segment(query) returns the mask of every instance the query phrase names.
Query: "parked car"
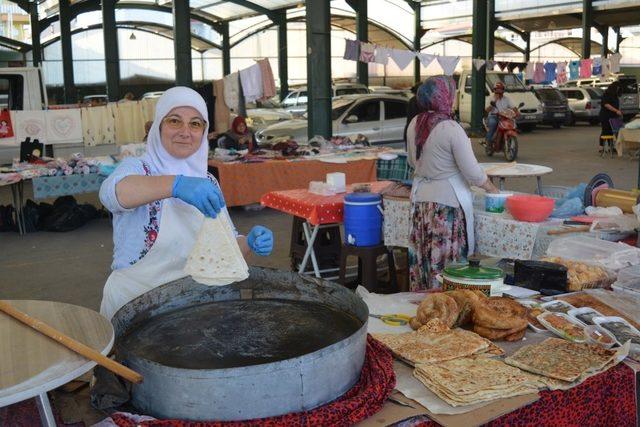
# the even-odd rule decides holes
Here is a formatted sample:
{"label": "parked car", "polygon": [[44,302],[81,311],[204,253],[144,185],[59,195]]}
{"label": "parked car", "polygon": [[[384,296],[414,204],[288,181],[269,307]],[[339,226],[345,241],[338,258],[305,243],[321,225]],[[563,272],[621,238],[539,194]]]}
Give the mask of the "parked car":
{"label": "parked car", "polygon": [[92,95],[84,96],[82,102],[83,104],[87,104],[93,106],[105,105],[107,104],[109,100],[107,95],[105,94],[101,94],[97,95]]}
{"label": "parked car", "polygon": [[534,89],[534,93],[543,105],[543,112],[542,123],[550,125],[556,128],[560,128],[562,124],[566,123],[569,118],[569,110],[568,101],[561,91],[552,87],[543,87]]}
{"label": "parked car", "polygon": [[586,121],[591,124],[595,124],[599,123],[599,119],[600,105],[603,92],[600,88],[584,86],[578,87],[561,87],[557,89],[564,94],[568,101],[570,112],[568,123],[573,125],[578,121]]}
{"label": "parked car", "polygon": [[157,98],[161,97],[164,92],[165,91],[152,91],[154,92],[150,92],[144,93],[141,99],[156,98]]}
{"label": "parked car", "polygon": [[410,89],[395,89],[388,86],[369,86],[370,93],[383,94],[402,96],[409,98],[413,96]]}
{"label": "parked car", "polygon": [[[346,136],[362,134],[373,144],[380,144],[398,142],[403,140],[403,132],[406,121],[408,100],[403,97],[389,95],[369,94],[367,95],[347,95],[334,98],[332,102],[332,134],[338,136]],[[304,144],[308,141],[307,128],[307,120],[303,118],[290,120],[272,125],[263,130],[256,133],[256,139],[259,144],[264,144],[278,138],[291,138],[299,144]]]}
{"label": "parked car", "polygon": [[623,113],[625,121],[630,119],[640,112],[640,96],[638,92],[638,83],[636,77],[622,74],[613,74],[606,77],[593,77],[589,79],[584,79],[568,81],[563,87],[582,87],[591,86],[599,88],[604,91],[612,82],[616,81],[620,82],[622,89],[622,93],[619,98],[620,102],[620,109]]}
{"label": "parked car", "polygon": [[[307,111],[308,97],[307,86],[293,89],[282,102],[282,107],[289,113],[296,115],[302,115]],[[332,96],[334,97],[353,94],[366,94],[370,93],[369,89],[364,85],[355,83],[337,83],[332,86]]]}
{"label": "parked car", "polygon": [[293,115],[280,108],[255,108],[253,109],[247,109],[247,125],[255,131],[262,130],[273,124],[293,119]]}

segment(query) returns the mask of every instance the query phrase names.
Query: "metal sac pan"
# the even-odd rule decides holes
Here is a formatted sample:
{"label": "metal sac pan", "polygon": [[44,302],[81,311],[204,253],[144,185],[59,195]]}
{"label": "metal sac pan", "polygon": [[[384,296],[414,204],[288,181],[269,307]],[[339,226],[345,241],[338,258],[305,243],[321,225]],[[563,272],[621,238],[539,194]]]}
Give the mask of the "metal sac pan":
{"label": "metal sac pan", "polygon": [[201,285],[189,277],[165,284],[133,300],[119,310],[112,320],[116,334],[116,358],[144,376],[144,381],[131,389],[131,403],[140,413],[163,419],[204,420],[244,420],[274,416],[313,409],[337,398],[350,389],[358,380],[365,357],[368,309],[365,303],[351,291],[338,284],[289,272],[251,267],[249,279],[223,287]]}

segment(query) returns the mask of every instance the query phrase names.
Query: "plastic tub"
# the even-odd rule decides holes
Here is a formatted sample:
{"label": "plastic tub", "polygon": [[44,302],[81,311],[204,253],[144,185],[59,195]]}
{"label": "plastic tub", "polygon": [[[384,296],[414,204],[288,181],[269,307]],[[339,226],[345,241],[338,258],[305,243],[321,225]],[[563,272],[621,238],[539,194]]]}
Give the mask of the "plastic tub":
{"label": "plastic tub", "polygon": [[587,337],[587,342],[605,347],[606,348],[610,348],[615,345],[617,341],[611,333],[605,329],[597,325],[589,325],[584,328],[584,331]]}
{"label": "plastic tub", "polygon": [[382,240],[382,221],[383,217],[380,205],[382,201],[381,195],[376,193],[350,193],[345,197],[344,208],[344,217],[345,243],[357,246],[372,246],[379,245]]}
{"label": "plastic tub", "polygon": [[534,195],[514,195],[506,199],[506,207],[509,212],[516,220],[528,222],[540,222],[544,221],[549,217],[553,210],[556,202],[553,199]]}
{"label": "plastic tub", "polygon": [[546,312],[539,315],[537,318],[548,330],[563,338],[573,342],[582,343],[587,341],[587,336],[584,330],[585,325],[581,322],[578,321],[563,313]]}
{"label": "plastic tub", "polygon": [[514,195],[511,193],[486,193],[485,196],[485,211],[493,213],[501,213],[504,211],[507,198]]}

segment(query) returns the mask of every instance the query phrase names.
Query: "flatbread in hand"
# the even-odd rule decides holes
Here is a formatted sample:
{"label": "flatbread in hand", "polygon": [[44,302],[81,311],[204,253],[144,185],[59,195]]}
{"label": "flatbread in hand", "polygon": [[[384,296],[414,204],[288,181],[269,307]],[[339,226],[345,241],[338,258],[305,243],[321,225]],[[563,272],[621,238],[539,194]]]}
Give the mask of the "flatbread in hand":
{"label": "flatbread in hand", "polygon": [[248,267],[238,245],[231,226],[230,219],[225,215],[219,215],[216,219],[205,218],[196,242],[188,259],[184,271],[193,277],[194,281],[210,286],[221,286],[244,280],[249,277]]}

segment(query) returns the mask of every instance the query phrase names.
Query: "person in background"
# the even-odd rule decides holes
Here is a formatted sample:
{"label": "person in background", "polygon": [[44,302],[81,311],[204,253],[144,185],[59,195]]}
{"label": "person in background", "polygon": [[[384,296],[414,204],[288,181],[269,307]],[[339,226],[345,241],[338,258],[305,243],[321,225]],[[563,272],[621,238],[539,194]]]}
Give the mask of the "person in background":
{"label": "person in background", "polygon": [[601,123],[601,133],[599,141],[599,152],[602,153],[604,148],[602,136],[613,136],[613,130],[611,126],[610,119],[623,118],[623,114],[619,107],[619,98],[622,93],[622,88],[619,81],[615,81],[610,84],[603,94],[601,101],[601,107],[599,115]]}
{"label": "person in background", "polygon": [[131,92],[127,92],[124,97],[120,100],[120,102],[124,102],[131,101],[135,100],[135,95]]}
{"label": "person in background", "polygon": [[414,117],[420,113],[421,111],[418,104],[416,96],[417,91],[421,84],[421,82],[415,84],[411,87],[411,91],[413,94],[408,103],[407,110],[407,118],[404,130],[405,151],[407,146],[407,130],[409,125]]}
{"label": "person in background", "polygon": [[477,162],[470,141],[462,127],[452,118],[456,87],[454,80],[447,76],[435,76],[428,79],[418,88],[417,97],[418,103],[423,112],[417,115],[411,122],[407,131],[408,153],[408,163],[416,169],[411,194],[411,229],[409,249],[409,264],[410,290],[415,291],[440,287],[437,277],[448,263],[460,261],[474,253],[473,198],[469,185],[476,186],[493,193],[499,192]]}
{"label": "person in background", "polygon": [[515,105],[509,97],[505,93],[505,85],[501,82],[497,82],[493,88],[494,96],[489,105],[485,110],[488,114],[488,129],[486,137],[486,141],[488,144],[492,142],[498,125],[498,113],[511,109],[518,115],[518,112]]}
{"label": "person in background", "polygon": [[231,130],[222,135],[218,140],[218,147],[226,149],[235,149],[236,151],[245,150],[249,150],[249,152],[254,152],[257,148],[253,132],[248,128],[244,117],[238,115],[232,122]]}

